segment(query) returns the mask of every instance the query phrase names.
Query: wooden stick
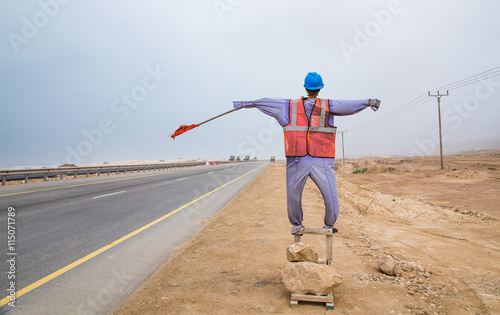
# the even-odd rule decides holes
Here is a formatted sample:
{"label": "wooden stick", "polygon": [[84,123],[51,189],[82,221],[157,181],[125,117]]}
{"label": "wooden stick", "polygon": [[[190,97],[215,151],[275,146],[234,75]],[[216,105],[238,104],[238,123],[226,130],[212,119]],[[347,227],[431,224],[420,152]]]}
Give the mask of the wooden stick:
{"label": "wooden stick", "polygon": [[199,125],[201,125],[213,120],[220,117],[235,111],[238,109],[233,109],[231,110],[230,110],[226,112],[211,118],[198,124]]}
{"label": "wooden stick", "polygon": [[292,294],[291,296],[291,300],[294,301],[300,301],[319,302],[333,302],[333,296],[328,295],[322,296],[310,295]]}

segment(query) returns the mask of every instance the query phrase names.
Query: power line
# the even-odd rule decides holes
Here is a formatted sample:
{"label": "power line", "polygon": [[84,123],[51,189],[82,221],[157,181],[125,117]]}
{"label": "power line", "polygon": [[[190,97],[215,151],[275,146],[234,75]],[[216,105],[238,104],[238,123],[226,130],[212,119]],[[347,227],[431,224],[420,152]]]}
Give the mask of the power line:
{"label": "power line", "polygon": [[[417,103],[413,105],[413,106],[402,112],[383,118],[385,119],[375,120],[367,124],[371,124],[374,125],[382,123],[392,119],[396,117],[404,114],[426,103],[430,101],[429,99],[425,99],[421,100]],[[350,129],[355,129],[353,128],[352,128]]]}
{"label": "power line", "polygon": [[407,112],[421,105],[424,100],[425,103],[426,98],[424,93],[417,98],[412,101],[389,113],[377,119],[379,121],[390,119],[396,116],[398,116]]}
{"label": "power line", "polygon": [[350,129],[350,130],[359,129],[363,128],[370,125],[375,125],[386,121],[396,117],[416,108],[417,107],[429,101],[427,98],[427,94],[424,93],[413,100],[394,110],[381,117],[378,118],[367,123]]}
{"label": "power line", "polygon": [[423,96],[424,98],[426,94],[422,94],[413,100],[390,112],[385,115],[378,118],[368,123],[361,126],[354,128],[350,128],[352,129],[356,129],[361,128],[366,125],[374,123],[380,121],[385,120],[388,118],[392,118],[390,117],[399,114],[397,113],[405,112],[410,109],[411,109],[415,102],[418,102]]}
{"label": "power line", "polygon": [[392,115],[402,112],[406,112],[409,109],[413,108],[415,105],[417,103],[423,99],[421,98],[425,98],[426,94],[422,94],[418,96],[418,97],[411,101],[407,103],[395,110],[379,118],[382,119]]}
{"label": "power line", "polygon": [[448,88],[448,90],[451,90],[459,88],[475,83],[482,81],[486,79],[492,78],[500,75],[500,71],[495,74],[492,74],[488,76],[479,78],[476,80],[469,82],[464,82],[463,84],[455,86]]}
{"label": "power line", "polygon": [[[437,87],[439,88],[431,89],[431,91],[449,89],[449,86],[460,83],[461,82],[472,78],[477,77],[483,74],[487,73],[486,75],[488,75],[491,73],[488,73],[492,71],[500,68],[500,66],[499,66],[477,74],[463,79],[459,80],[443,86]],[[498,70],[494,72],[496,72],[500,71],[500,70]]]}
{"label": "power line", "polygon": [[[382,123],[406,113],[430,101],[427,97],[427,93],[423,93],[413,100],[378,118],[359,126],[350,129],[350,130],[366,128],[366,127]],[[500,66],[498,66],[469,77],[444,85],[438,88],[432,89],[429,91],[437,91],[441,89],[453,90],[482,81],[483,80],[495,77],[500,75]]]}

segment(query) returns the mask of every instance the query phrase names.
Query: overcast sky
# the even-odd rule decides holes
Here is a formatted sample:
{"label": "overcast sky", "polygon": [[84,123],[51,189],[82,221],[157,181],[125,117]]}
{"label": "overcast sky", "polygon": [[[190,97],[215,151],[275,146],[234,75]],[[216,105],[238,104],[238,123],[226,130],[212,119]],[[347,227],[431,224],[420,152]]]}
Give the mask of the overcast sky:
{"label": "overcast sky", "polygon": [[[188,132],[173,140],[168,137],[179,125],[197,123],[231,109],[233,100],[251,100],[267,97],[296,98],[304,95],[303,80],[308,72],[315,71],[322,75],[325,85],[319,96],[334,99],[378,98],[382,101],[380,111],[365,110],[353,116],[335,118],[338,130],[348,130],[344,135],[346,156],[379,155],[418,155],[439,153],[436,131],[438,125],[437,102],[434,97],[407,112],[405,105],[430,90],[500,66],[499,17],[500,1],[430,1],[308,1],[192,0],[188,1],[132,0],[97,1],[66,0],[14,1],[1,0],[0,21],[0,135],[0,168],[59,165],[68,162],[77,164],[109,161],[208,158],[227,158],[231,155],[251,155],[259,158],[284,157],[282,132],[272,119],[255,109],[242,109]],[[500,76],[449,91],[450,95],[442,98],[443,131],[445,154],[457,148],[470,149],[493,143],[500,138]],[[399,108],[404,109],[392,119],[372,122]],[[341,157],[341,134],[337,138],[337,156]]]}

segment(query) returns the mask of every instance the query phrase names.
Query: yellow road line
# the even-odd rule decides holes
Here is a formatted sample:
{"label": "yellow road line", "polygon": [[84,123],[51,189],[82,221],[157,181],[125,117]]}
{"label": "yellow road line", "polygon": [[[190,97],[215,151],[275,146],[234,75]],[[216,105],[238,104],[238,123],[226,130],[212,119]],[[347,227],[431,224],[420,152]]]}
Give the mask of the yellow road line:
{"label": "yellow road line", "polygon": [[[180,207],[157,219],[132,232],[109,244],[60,269],[45,277],[39,280],[16,292],[15,296],[17,298],[29,292],[42,285],[59,276],[105,251],[117,245],[165,219],[187,207],[204,198],[230,184],[242,178],[264,166],[262,165],[225,184],[192,201]],[[0,300],[0,307],[10,302],[10,295]]]}
{"label": "yellow road line", "polygon": [[[0,197],[7,196],[23,194],[35,192],[54,190],[69,188],[74,187],[84,186],[97,184],[128,180],[157,176],[164,175],[163,171],[161,174],[157,174],[147,175],[129,178],[125,178],[110,180],[97,182],[80,184],[65,186],[51,188],[36,190],[13,193],[12,193],[0,195]],[[186,170],[183,170],[175,172],[170,173],[173,174],[181,172],[189,171],[190,169]]]}

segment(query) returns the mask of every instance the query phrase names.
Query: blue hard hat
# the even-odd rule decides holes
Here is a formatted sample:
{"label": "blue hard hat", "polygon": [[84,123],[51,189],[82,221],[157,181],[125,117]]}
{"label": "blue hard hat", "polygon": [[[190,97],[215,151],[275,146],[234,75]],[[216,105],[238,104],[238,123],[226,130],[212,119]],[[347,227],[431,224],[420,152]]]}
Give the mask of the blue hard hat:
{"label": "blue hard hat", "polygon": [[323,81],[321,76],[315,72],[309,72],[305,78],[304,85],[305,88],[309,90],[318,90],[323,88],[324,86]]}

